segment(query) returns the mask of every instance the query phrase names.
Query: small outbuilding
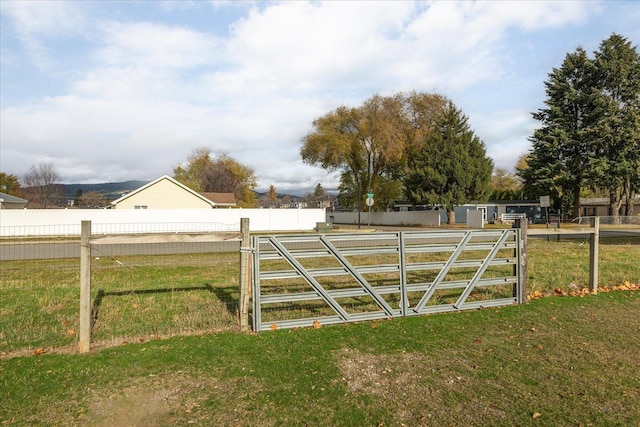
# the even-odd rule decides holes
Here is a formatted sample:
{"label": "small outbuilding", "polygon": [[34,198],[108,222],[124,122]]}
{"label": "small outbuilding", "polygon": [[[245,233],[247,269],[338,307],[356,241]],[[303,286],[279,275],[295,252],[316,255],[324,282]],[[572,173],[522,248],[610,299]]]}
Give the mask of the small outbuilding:
{"label": "small outbuilding", "polygon": [[0,209],[21,209],[25,208],[28,201],[19,197],[3,193],[0,193]]}
{"label": "small outbuilding", "polygon": [[220,207],[231,207],[236,205],[233,193],[199,193],[195,191],[174,179],[165,175],[111,202],[112,208],[117,209],[208,209]]}

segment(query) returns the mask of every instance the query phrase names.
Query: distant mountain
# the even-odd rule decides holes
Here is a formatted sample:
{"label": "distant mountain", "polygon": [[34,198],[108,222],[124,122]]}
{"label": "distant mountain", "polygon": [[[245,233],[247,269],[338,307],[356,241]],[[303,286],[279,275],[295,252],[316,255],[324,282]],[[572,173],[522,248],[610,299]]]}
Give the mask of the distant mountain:
{"label": "distant mountain", "polygon": [[80,188],[83,194],[94,191],[102,194],[109,200],[114,200],[119,198],[126,193],[139,188],[148,183],[150,181],[130,180],[132,181],[91,184],[61,184],[68,199],[73,199]]}

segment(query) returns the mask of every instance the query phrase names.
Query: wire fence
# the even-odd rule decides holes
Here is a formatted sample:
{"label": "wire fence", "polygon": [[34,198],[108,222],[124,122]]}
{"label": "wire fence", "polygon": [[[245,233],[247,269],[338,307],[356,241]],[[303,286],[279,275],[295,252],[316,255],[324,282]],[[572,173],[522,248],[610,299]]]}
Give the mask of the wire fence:
{"label": "wire fence", "polygon": [[[91,235],[92,338],[98,348],[101,342],[110,345],[176,335],[238,330],[239,232],[202,233],[113,235]],[[26,239],[6,238],[0,240],[0,351],[8,352],[28,348],[76,346],[79,328],[80,238],[70,238]]]}
{"label": "wire fence", "polygon": [[[635,216],[599,216],[600,225],[623,226],[636,226],[640,225],[640,214]],[[580,225],[590,224],[595,216],[585,216],[583,217],[578,217],[573,221]]]}

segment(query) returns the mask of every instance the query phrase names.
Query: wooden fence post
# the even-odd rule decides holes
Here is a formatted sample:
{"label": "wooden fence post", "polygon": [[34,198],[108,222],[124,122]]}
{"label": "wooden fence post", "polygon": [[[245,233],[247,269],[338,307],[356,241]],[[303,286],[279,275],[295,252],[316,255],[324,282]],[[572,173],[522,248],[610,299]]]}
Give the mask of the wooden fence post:
{"label": "wooden fence post", "polygon": [[589,290],[594,294],[598,294],[599,268],[599,217],[593,217],[591,223],[593,231],[590,237],[590,251],[589,274]]}
{"label": "wooden fence post", "polygon": [[241,232],[240,261],[239,302],[238,307],[239,315],[240,331],[249,331],[249,307],[251,287],[251,245],[249,229],[249,218],[241,218],[241,224],[240,228]]}
{"label": "wooden fence post", "polygon": [[528,266],[527,249],[528,239],[527,235],[528,229],[528,222],[527,218],[521,218],[515,220],[514,228],[518,228],[520,231],[520,249],[519,247],[520,257],[519,264],[517,267],[519,274],[520,289],[514,290],[519,304],[526,302],[527,283],[528,273]]}
{"label": "wooden fence post", "polygon": [[86,353],[90,351],[91,335],[91,250],[90,246],[91,226],[91,221],[81,221],[80,265],[80,319],[79,342],[79,353]]}

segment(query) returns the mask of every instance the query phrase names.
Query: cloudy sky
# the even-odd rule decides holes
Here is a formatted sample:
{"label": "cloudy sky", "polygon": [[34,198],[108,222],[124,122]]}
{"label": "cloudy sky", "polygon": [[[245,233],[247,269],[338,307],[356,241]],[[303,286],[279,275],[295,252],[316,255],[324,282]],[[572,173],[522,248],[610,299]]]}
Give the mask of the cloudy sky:
{"label": "cloudy sky", "polygon": [[312,120],[342,105],[357,106],[374,94],[389,95],[403,91],[438,92],[450,98],[464,111],[497,167],[512,169],[518,156],[529,150],[527,139],[536,125],[530,114],[543,106],[546,74],[561,64],[566,54],[581,46],[590,54],[615,31],[638,45],[640,41],[640,2],[631,1],[478,1],[474,2],[348,1],[315,2],[187,1],[0,1],[0,171],[23,177],[31,165],[47,161],[55,165],[63,183],[92,183],[132,180],[151,180],[172,172],[195,148],[208,147],[214,152],[225,152],[254,171],[261,191],[274,184],[278,192],[307,192],[320,182],[327,189],[336,188],[336,176],[304,164],[299,155],[302,137],[311,130]]}

